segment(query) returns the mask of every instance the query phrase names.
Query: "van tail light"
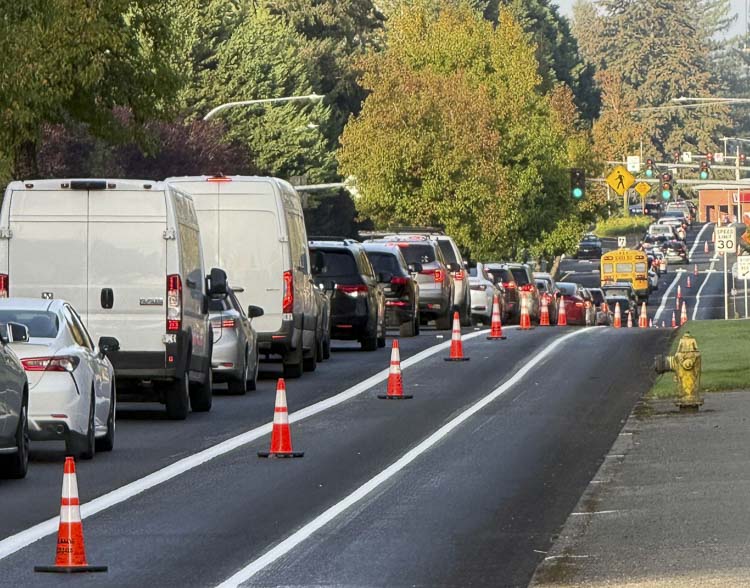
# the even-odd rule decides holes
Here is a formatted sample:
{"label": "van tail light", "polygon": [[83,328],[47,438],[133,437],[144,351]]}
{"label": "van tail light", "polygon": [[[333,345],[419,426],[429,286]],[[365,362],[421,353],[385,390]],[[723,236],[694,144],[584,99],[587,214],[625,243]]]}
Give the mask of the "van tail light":
{"label": "van tail light", "polygon": [[464,279],[465,275],[465,274],[463,270],[459,270],[454,273],[453,274],[453,275],[455,279],[460,281]]}
{"label": "van tail light", "polygon": [[354,298],[361,296],[366,296],[368,292],[368,286],[363,284],[348,285],[336,284],[335,289],[343,293],[344,294]]}
{"label": "van tail light", "polygon": [[430,269],[426,270],[422,270],[420,273],[424,275],[432,275],[435,283],[442,283],[445,278],[445,272],[441,269]]}
{"label": "van tail light", "polygon": [[59,356],[55,357],[39,357],[22,359],[21,363],[25,371],[34,372],[52,371],[57,372],[73,372],[80,362],[79,358],[74,356]]}
{"label": "van tail light", "polygon": [[167,275],[167,315],[166,326],[167,332],[176,332],[181,329],[182,317],[182,285],[180,276],[176,274]]}
{"label": "van tail light", "polygon": [[390,284],[395,285],[407,285],[409,282],[409,278],[398,276],[391,278]]}
{"label": "van tail light", "polygon": [[0,274],[0,298],[9,298],[9,278],[8,274]]}
{"label": "van tail light", "polygon": [[513,282],[503,282],[502,284],[505,289],[514,289],[516,288],[516,284]]}
{"label": "van tail light", "polygon": [[293,279],[293,275],[291,271],[285,271],[283,274],[283,290],[282,313],[286,314],[290,314],[293,312],[294,300]]}

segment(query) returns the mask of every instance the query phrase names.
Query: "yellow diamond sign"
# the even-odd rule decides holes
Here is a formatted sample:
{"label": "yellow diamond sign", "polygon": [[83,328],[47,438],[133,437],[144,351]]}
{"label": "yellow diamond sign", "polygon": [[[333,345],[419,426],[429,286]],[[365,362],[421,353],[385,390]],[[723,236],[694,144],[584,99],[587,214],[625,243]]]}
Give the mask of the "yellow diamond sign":
{"label": "yellow diamond sign", "polygon": [[638,182],[640,183],[636,184],[635,189],[642,198],[646,198],[645,197],[651,189],[650,185],[648,183],[644,182]]}
{"label": "yellow diamond sign", "polygon": [[628,189],[634,184],[635,178],[624,166],[619,165],[607,176],[606,180],[608,184],[615,192],[621,196],[623,196]]}

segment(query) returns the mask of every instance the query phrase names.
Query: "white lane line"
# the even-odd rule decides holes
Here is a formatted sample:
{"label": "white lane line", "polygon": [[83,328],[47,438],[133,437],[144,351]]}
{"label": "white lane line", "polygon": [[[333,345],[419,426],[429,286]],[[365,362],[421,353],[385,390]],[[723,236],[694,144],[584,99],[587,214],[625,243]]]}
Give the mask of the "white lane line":
{"label": "white lane line", "polygon": [[717,261],[712,261],[703,281],[696,295],[695,303],[691,317],[691,320],[696,320],[697,314],[699,307],[701,298],[701,294],[704,288],[709,281],[713,273],[715,273],[714,266]]}
{"label": "white lane line", "polygon": [[509,379],[497,388],[444,425],[384,470],[358,488],[342,500],[325,511],[261,556],[220,584],[219,588],[235,587],[248,580],[286,554],[334,519],[368,495],[444,438],[465,421],[509,390],[566,341],[591,329],[582,329],[561,337],[544,348]]}
{"label": "white lane line", "polygon": [[[272,429],[272,421],[186,457],[163,468],[100,496],[80,506],[81,518],[87,518],[128,500],[135,496],[170,480],[209,461],[215,459],[271,433]],[[376,374],[336,395],[306,407],[289,415],[289,423],[301,421],[335,406],[358,395],[387,380],[390,368],[386,368]],[[55,516],[0,541],[0,560],[41,539],[57,532],[59,516]],[[452,342],[447,341],[430,347],[401,362],[402,370],[418,363],[448,348]],[[489,329],[462,335],[463,342],[487,334]]]}
{"label": "white lane line", "polygon": [[[681,277],[682,272],[676,274],[672,282],[662,297],[660,304],[654,316],[654,322],[657,322],[665,308],[670,294]],[[706,229],[710,226],[713,226],[709,223],[704,225],[697,235],[694,243],[688,255],[689,259],[693,259],[693,254],[697,246],[700,242],[701,237]]]}

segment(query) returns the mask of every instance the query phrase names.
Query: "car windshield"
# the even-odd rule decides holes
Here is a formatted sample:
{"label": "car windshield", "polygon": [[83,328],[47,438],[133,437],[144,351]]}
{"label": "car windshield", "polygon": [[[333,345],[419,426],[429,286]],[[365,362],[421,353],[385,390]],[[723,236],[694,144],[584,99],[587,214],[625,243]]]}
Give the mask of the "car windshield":
{"label": "car windshield", "polygon": [[572,296],[576,295],[577,288],[575,284],[569,283],[560,283],[558,282],[557,286],[559,291],[566,296]]}
{"label": "car windshield", "polygon": [[336,277],[358,275],[359,273],[354,257],[348,250],[344,251],[335,251],[317,250],[322,256],[322,264],[315,276],[322,277]]}
{"label": "car windshield", "polygon": [[228,297],[221,299],[209,299],[209,311],[216,312],[226,311],[231,309]]}
{"label": "car windshield", "polygon": [[453,248],[450,242],[446,239],[438,239],[438,244],[442,253],[446,263],[458,263],[458,260],[456,256]]}
{"label": "car windshield", "polygon": [[400,265],[395,253],[377,252],[368,251],[367,255],[377,273],[401,274],[402,273]]}
{"label": "car windshield", "polygon": [[591,293],[592,299],[596,305],[601,305],[604,301],[604,296],[602,291],[598,289],[592,289],[588,291]]}
{"label": "car windshield", "polygon": [[598,241],[598,237],[594,235],[588,235],[584,236],[581,242],[584,243],[595,243]]}
{"label": "car windshield", "polygon": [[425,264],[435,262],[436,258],[435,251],[431,245],[423,243],[413,243],[399,242],[398,245],[408,264],[416,263]]}
{"label": "car windshield", "polygon": [[0,323],[16,322],[26,326],[29,332],[29,337],[44,338],[56,338],[59,331],[59,321],[56,313],[45,311],[21,310],[6,309],[8,310],[0,310]]}
{"label": "car windshield", "polygon": [[524,285],[529,284],[529,281],[527,273],[524,268],[511,268],[512,275],[515,279],[516,283],[520,286]]}
{"label": "car windshield", "polygon": [[547,292],[549,290],[548,283],[544,280],[536,280],[536,285],[539,291],[543,292]]}
{"label": "car windshield", "polygon": [[626,288],[608,287],[603,289],[607,298],[614,297],[630,298],[630,290]]}
{"label": "car windshield", "polygon": [[502,268],[496,266],[494,267],[487,267],[487,271],[488,271],[493,275],[495,284],[506,283],[510,283],[515,281],[512,273],[508,269]]}

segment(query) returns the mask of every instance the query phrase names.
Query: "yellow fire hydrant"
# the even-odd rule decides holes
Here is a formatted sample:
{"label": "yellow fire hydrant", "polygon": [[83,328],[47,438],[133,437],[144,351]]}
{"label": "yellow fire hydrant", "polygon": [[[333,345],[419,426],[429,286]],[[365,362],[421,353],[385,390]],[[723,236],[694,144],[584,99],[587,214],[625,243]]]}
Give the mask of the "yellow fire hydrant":
{"label": "yellow fire hydrant", "polygon": [[675,403],[681,411],[697,411],[704,402],[700,395],[701,353],[698,349],[696,339],[687,332],[680,338],[677,351],[674,356],[668,356],[660,355],[655,358],[655,367],[657,372],[662,373],[669,371],[674,372],[674,380],[677,384],[678,399]]}

